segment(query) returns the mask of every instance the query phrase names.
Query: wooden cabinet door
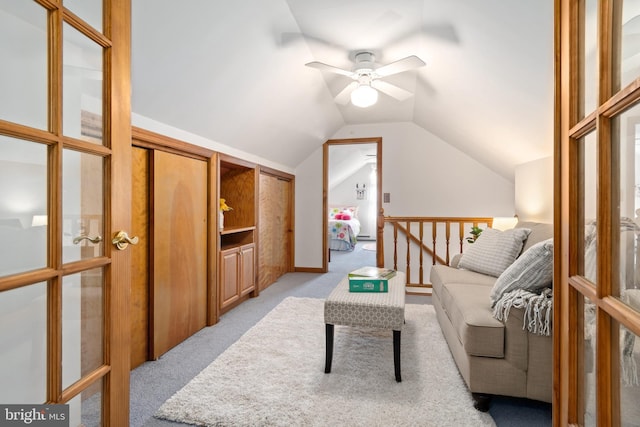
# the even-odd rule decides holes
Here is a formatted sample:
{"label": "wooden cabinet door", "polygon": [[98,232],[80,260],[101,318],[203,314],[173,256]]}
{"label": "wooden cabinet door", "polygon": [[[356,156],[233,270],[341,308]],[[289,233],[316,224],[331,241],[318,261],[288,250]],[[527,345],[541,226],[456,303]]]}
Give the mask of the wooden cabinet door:
{"label": "wooden cabinet door", "polygon": [[220,308],[224,308],[236,301],[239,297],[238,285],[239,277],[239,262],[240,260],[238,248],[232,248],[220,252],[220,283],[219,287],[220,291]]}
{"label": "wooden cabinet door", "polygon": [[240,277],[239,286],[239,292],[241,297],[251,292],[255,287],[255,247],[254,243],[249,245],[245,245],[240,248],[240,266],[242,272]]}
{"label": "wooden cabinet door", "polygon": [[153,307],[152,326],[153,358],[158,357],[199,330],[206,326],[207,304],[207,264],[208,164],[204,161],[156,150],[153,154],[153,244],[153,274],[152,295]]}

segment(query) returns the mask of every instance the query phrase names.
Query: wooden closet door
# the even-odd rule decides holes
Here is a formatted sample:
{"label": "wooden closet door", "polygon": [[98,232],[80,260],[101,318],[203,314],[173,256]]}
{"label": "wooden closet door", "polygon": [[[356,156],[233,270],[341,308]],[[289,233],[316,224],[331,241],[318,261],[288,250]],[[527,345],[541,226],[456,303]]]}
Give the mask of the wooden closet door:
{"label": "wooden closet door", "polygon": [[131,247],[132,266],[131,273],[131,352],[130,361],[132,370],[149,359],[149,301],[149,282],[150,278],[149,265],[149,228],[150,212],[149,208],[150,194],[150,179],[149,150],[137,147],[132,147],[132,224],[131,229],[135,231],[139,241],[137,245]]}
{"label": "wooden closet door", "polygon": [[259,263],[259,290],[264,289],[275,282],[278,278],[291,270],[292,240],[292,203],[293,185],[292,180],[260,172],[259,199]]}
{"label": "wooden closet door", "polygon": [[208,167],[206,162],[199,160],[155,150],[153,154],[153,198],[152,241],[153,255],[152,300],[153,304],[152,325],[153,358],[155,359],[205,326],[207,311],[207,197]]}

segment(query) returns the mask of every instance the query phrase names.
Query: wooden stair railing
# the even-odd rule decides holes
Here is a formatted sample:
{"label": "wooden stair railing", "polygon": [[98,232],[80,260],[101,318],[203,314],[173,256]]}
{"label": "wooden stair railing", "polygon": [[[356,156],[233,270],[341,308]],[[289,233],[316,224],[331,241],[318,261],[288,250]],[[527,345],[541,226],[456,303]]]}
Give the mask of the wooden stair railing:
{"label": "wooden stair railing", "polygon": [[[425,283],[424,254],[430,256],[432,265],[441,264],[447,266],[454,255],[463,253],[465,241],[471,237],[470,231],[472,227],[486,228],[492,226],[493,218],[475,217],[384,217],[385,226],[389,223],[393,228],[393,269],[398,270],[399,243],[403,245],[401,249],[406,250],[406,257],[405,272],[407,279],[407,292],[417,291],[422,294],[431,295],[432,283]],[[453,243],[457,243],[455,250],[451,251],[451,240],[452,226],[457,235]],[[417,264],[412,257],[412,249],[418,251]],[[419,269],[415,277],[411,274],[414,267]],[[425,242],[425,231],[428,236],[429,241]],[[439,239],[444,233],[444,241]]]}

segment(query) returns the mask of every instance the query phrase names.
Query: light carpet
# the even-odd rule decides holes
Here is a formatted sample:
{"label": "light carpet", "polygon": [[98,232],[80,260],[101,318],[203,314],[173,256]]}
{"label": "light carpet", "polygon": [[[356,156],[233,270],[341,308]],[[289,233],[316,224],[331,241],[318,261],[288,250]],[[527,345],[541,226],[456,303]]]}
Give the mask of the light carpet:
{"label": "light carpet", "polygon": [[364,250],[371,251],[375,251],[377,250],[375,241],[372,243],[367,243],[363,245],[362,249]]}
{"label": "light carpet", "polygon": [[325,325],[322,299],[289,297],[277,306],[182,389],[164,403],[156,413],[156,417],[189,424],[215,426],[495,426],[491,415],[474,410],[472,399],[456,367],[437,322],[432,305],[407,304],[405,310],[406,323],[403,329],[401,346],[402,382],[395,382],[393,359],[392,331],[336,326],[332,370],[330,374],[324,374],[325,352]]}

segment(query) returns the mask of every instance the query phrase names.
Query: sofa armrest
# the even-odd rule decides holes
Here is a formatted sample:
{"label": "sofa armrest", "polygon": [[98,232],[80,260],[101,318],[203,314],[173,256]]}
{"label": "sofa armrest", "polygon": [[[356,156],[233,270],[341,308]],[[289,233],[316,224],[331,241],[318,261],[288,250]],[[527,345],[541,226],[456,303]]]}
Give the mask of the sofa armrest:
{"label": "sofa armrest", "polygon": [[458,265],[460,261],[462,254],[455,254],[450,261],[450,266],[454,268],[458,268]]}

